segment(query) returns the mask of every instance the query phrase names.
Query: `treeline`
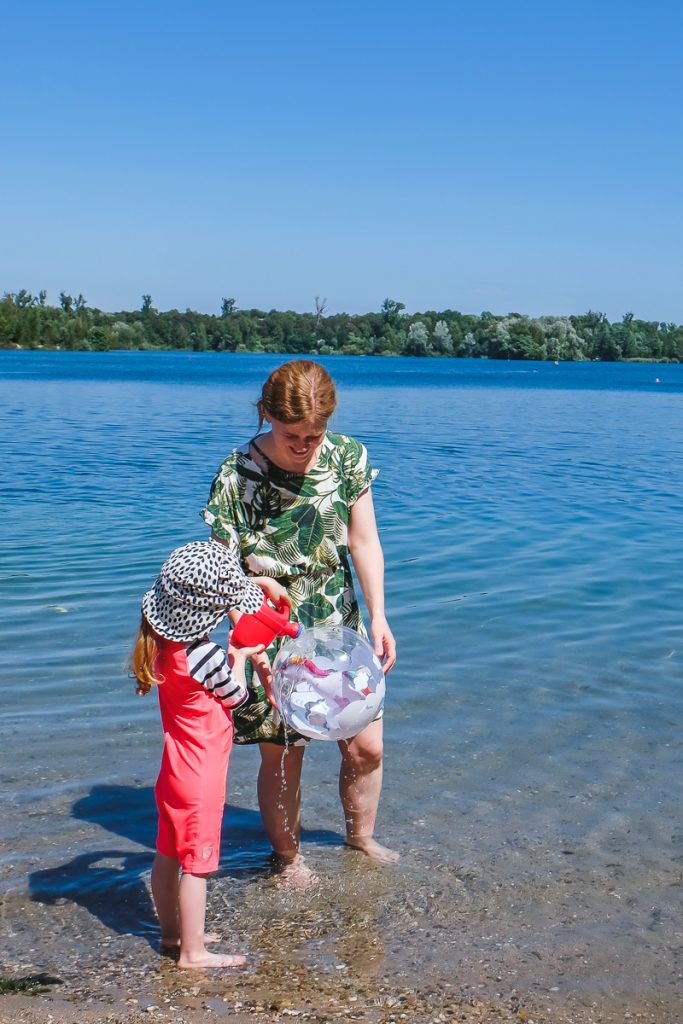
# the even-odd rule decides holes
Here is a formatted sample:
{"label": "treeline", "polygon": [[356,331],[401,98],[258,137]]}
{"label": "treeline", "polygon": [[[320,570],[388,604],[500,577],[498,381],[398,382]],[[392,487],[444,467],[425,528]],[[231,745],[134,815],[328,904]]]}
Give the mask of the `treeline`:
{"label": "treeline", "polygon": [[505,359],[621,361],[628,360],[683,362],[683,327],[672,323],[641,321],[628,312],[619,322],[610,323],[604,314],[590,311],[580,316],[533,318],[514,313],[499,317],[488,312],[473,316],[450,310],[406,315],[403,303],[387,298],[379,311],[356,316],[345,314],[327,315],[325,300],[316,299],[313,312],[239,310],[234,299],[223,299],[220,314],[156,310],[150,295],[144,295],[139,311],[110,313],[88,306],[84,297],[61,293],[58,306],[49,305],[44,290],[36,296],[23,290],[5,294],[0,302],[0,348],[48,348],[95,351],[134,349],[165,349],[194,351],[444,357],[448,356]]}

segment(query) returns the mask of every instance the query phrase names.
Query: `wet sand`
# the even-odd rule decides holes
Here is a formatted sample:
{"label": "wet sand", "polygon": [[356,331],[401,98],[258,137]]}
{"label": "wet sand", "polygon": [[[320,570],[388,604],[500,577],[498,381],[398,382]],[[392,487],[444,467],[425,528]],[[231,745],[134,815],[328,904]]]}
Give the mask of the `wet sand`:
{"label": "wet sand", "polygon": [[659,920],[634,944],[621,918],[611,935],[594,925],[594,938],[586,937],[590,887],[582,879],[575,893],[567,879],[550,883],[539,899],[538,888],[511,892],[456,867],[434,863],[427,888],[407,865],[387,870],[373,867],[360,855],[341,849],[328,848],[311,852],[312,866],[323,875],[323,887],[304,893],[287,893],[264,869],[214,878],[210,889],[209,926],[228,936],[221,949],[248,953],[248,968],[239,971],[182,972],[169,957],[160,957],[149,901],[141,908],[142,888],[102,886],[84,901],[7,893],[2,905],[2,977],[16,979],[44,973],[54,979],[42,993],[0,995],[1,1024],[135,1024],[139,1022],[272,1021],[362,1021],[372,1024],[446,1022],[516,1024],[680,1024],[683,1003],[677,950],[658,938]]}

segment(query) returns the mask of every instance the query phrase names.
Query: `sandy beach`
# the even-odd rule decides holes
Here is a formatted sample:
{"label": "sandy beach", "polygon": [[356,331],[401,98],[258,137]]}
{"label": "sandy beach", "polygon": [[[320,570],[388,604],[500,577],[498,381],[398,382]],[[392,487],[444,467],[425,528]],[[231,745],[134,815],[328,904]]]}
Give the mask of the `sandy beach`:
{"label": "sandy beach", "polygon": [[[645,993],[638,982],[645,960],[656,951],[644,949],[632,985],[620,950],[596,945],[590,951],[549,946],[541,934],[533,950],[504,941],[505,925],[490,918],[478,894],[455,884],[448,895],[462,903],[461,926],[453,932],[440,928],[439,917],[395,936],[392,947],[376,928],[379,908],[396,900],[396,877],[375,868],[363,868],[366,905],[359,909],[336,888],[323,900],[314,893],[284,893],[272,877],[249,882],[239,911],[228,904],[231,879],[217,878],[211,890],[209,925],[235,937],[223,946],[249,953],[249,966],[239,971],[183,972],[170,957],[159,957],[154,927],[147,936],[121,933],[102,922],[106,915],[96,900],[86,907],[61,898],[51,903],[10,895],[3,902],[3,979],[38,979],[34,991],[0,994],[1,1024],[172,1024],[195,1024],[215,1020],[239,1024],[297,1020],[310,1022],[359,1021],[375,1024],[450,1022],[493,1024],[680,1024],[682,998],[670,964],[663,964],[660,993],[653,978]],[[408,897],[405,891],[397,894],[403,904]],[[117,900],[111,891],[103,899]]]}
{"label": "sandy beach", "polygon": [[420,988],[401,989],[380,984],[373,993],[361,985],[357,990],[351,981],[344,991],[318,990],[313,999],[311,993],[293,988],[287,996],[272,994],[281,991],[280,985],[271,986],[266,976],[247,987],[241,981],[201,975],[186,977],[174,968],[164,967],[121,974],[111,970],[100,979],[82,977],[33,996],[22,994],[0,996],[0,1021],[4,1024],[150,1024],[205,1024],[211,1020],[240,1024],[269,1024],[274,1021],[298,1021],[322,1024],[338,1021],[359,1021],[368,1024],[442,1024],[535,1024],[624,1024],[629,1021],[644,1024],[677,1024],[680,1020],[680,997],[624,1002],[598,1001],[586,1006],[572,1000],[564,1005],[540,1005],[534,998],[526,999],[515,993],[500,999],[481,999],[454,987],[436,992]]}

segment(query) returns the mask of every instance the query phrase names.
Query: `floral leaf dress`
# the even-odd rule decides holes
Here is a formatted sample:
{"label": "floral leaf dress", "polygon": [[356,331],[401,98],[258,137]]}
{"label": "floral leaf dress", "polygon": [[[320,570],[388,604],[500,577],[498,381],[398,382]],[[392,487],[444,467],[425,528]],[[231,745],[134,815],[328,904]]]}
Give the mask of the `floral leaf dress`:
{"label": "floral leaf dress", "polygon": [[[306,627],[340,622],[366,635],[353,585],[348,550],[348,524],[351,507],[380,472],[371,467],[365,447],[360,442],[345,435],[326,432],[316,465],[304,474],[282,470],[261,451],[257,438],[231,453],[220,468],[212,484],[209,500],[201,515],[217,537],[237,550],[247,574],[271,576],[287,588],[292,604],[292,618]],[[285,731],[279,715],[270,704],[255,674],[249,682],[250,695],[246,703],[233,712],[236,743],[274,742],[280,744],[300,742],[303,738],[289,728]],[[267,650],[271,665],[280,641],[276,640]]]}

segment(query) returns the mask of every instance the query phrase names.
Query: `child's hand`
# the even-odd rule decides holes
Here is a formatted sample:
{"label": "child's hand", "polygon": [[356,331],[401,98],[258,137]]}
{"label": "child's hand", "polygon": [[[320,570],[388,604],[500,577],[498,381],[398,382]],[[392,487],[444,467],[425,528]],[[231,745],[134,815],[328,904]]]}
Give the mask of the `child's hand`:
{"label": "child's hand", "polygon": [[291,600],[286,589],[273,578],[264,576],[252,577],[252,581],[256,583],[263,590],[270,601],[279,609],[285,606],[291,609]]}
{"label": "child's hand", "polygon": [[250,657],[260,655],[265,649],[263,645],[249,648],[245,647],[236,647],[229,643],[228,646],[228,653],[232,672],[234,676],[244,688],[246,685],[246,679],[245,668],[246,660]]}
{"label": "child's hand", "polygon": [[238,668],[243,674],[245,664],[247,659],[262,654],[265,650],[264,644],[254,647],[236,647],[229,643],[228,650],[231,668]]}
{"label": "child's hand", "polygon": [[[273,679],[272,672],[268,656],[264,653],[257,653],[252,656],[252,665],[266,694],[268,700],[275,709],[277,707],[272,690]],[[263,652],[265,648],[261,647],[259,651]]]}

